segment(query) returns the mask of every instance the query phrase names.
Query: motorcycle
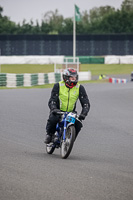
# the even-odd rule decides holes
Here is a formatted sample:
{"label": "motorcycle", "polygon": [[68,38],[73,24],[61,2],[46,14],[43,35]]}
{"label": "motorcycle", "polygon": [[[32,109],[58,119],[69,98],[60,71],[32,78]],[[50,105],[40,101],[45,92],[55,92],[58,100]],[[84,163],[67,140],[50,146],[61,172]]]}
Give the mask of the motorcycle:
{"label": "motorcycle", "polygon": [[55,148],[60,148],[60,152],[61,158],[66,159],[70,154],[72,150],[76,135],[75,125],[75,121],[78,120],[82,125],[82,122],[78,119],[78,115],[76,113],[70,112],[58,112],[57,114],[61,115],[61,119],[59,123],[57,123],[56,127],[56,131],[54,135],[53,134],[51,143],[47,144],[46,145],[46,151],[48,154],[52,154],[54,152]]}

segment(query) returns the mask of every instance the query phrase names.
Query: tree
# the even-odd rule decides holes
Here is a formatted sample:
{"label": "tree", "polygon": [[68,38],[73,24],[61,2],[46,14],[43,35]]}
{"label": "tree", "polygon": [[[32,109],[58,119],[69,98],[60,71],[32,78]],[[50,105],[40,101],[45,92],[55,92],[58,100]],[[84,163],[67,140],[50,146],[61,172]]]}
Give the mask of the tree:
{"label": "tree", "polygon": [[50,25],[49,24],[44,22],[43,20],[41,23],[41,33],[44,34],[48,34],[51,30]]}
{"label": "tree", "polygon": [[62,29],[60,31],[61,34],[73,34],[73,19],[71,18],[67,18],[65,19],[64,20],[62,25]]}
{"label": "tree", "polygon": [[99,22],[97,22],[97,21],[92,24],[91,28],[91,32],[94,33],[132,33],[133,31],[133,22],[132,20],[133,16],[133,12],[130,12],[118,10],[117,11],[111,14],[107,15]]}
{"label": "tree", "polygon": [[86,10],[82,12],[81,17],[82,20],[77,24],[77,32],[81,34],[88,34],[88,30],[90,26],[89,17],[90,19],[89,12],[88,14],[87,10]]}
{"label": "tree", "polygon": [[110,6],[102,6],[100,7],[94,7],[94,8],[90,10],[90,13],[89,18],[90,22],[92,22],[96,21],[101,20],[104,16],[109,14],[115,12],[115,8]]}
{"label": "tree", "polygon": [[[86,9],[81,15],[82,20],[77,23],[76,26],[76,30],[77,34],[92,34],[97,33],[95,34],[108,33],[133,33],[133,0],[124,0],[121,5],[121,9],[119,10],[115,10],[115,8],[110,6],[106,6],[96,7],[90,10],[90,12],[89,13]],[[59,14],[58,10],[53,11],[49,11],[45,13],[41,23],[40,25],[36,19],[36,24],[34,25],[33,21],[28,22],[24,19],[22,24],[21,25],[11,21],[9,17],[5,16],[2,15],[3,9],[0,5],[0,34],[73,34],[73,18],[63,18],[63,16]]]}
{"label": "tree", "polygon": [[56,8],[55,12],[51,11],[46,12],[42,21],[45,23],[49,24],[51,28],[51,34],[52,32],[56,32],[58,33],[62,31],[62,27],[64,19],[62,15],[59,15],[58,11]]}
{"label": "tree", "polygon": [[128,11],[128,12],[133,10],[133,0],[124,0],[121,5],[121,10],[125,10]]}
{"label": "tree", "polygon": [[2,18],[2,15],[3,9],[0,5],[0,18]]}

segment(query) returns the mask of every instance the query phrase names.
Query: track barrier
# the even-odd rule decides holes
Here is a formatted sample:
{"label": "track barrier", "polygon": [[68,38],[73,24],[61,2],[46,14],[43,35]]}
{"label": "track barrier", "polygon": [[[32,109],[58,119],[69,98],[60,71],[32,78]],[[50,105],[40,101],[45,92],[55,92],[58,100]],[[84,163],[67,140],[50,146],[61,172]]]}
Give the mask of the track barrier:
{"label": "track barrier", "polygon": [[[32,74],[28,73],[22,74],[17,74],[1,73],[0,76],[0,86],[13,87],[23,86],[28,87],[36,85],[42,85],[47,84],[56,83],[62,80],[62,73],[55,73],[51,72],[53,73],[40,73]],[[91,72],[89,71],[85,72],[80,72],[78,73],[79,77],[79,81],[91,80]]]}
{"label": "track barrier", "polygon": [[[0,56],[0,64],[50,64],[59,63],[63,63],[65,58],[67,58],[67,56],[65,57],[64,55],[60,56],[49,56],[51,55],[45,56],[41,56],[33,55],[35,56],[30,55],[32,56]],[[114,55],[108,55],[106,56],[78,56],[79,60],[80,63],[83,64],[133,64],[133,55],[120,56]]]}
{"label": "track barrier", "polygon": [[109,82],[112,83],[127,83],[127,79],[123,79],[115,78],[109,78]]}

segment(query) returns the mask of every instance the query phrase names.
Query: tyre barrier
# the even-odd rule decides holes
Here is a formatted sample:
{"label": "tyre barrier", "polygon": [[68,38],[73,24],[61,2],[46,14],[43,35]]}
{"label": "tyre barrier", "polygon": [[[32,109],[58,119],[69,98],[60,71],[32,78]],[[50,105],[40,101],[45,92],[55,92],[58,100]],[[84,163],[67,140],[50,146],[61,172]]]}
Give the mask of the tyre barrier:
{"label": "tyre barrier", "polygon": [[[36,85],[40,85],[56,83],[62,80],[62,74],[60,73],[55,73],[51,72],[53,73],[45,73],[29,74],[27,73],[23,74],[19,74],[1,73],[0,76],[0,88],[1,86],[10,87],[16,87],[21,86],[28,87]],[[78,72],[79,76],[79,81],[91,80],[91,72],[89,71],[87,72]]]}
{"label": "tyre barrier", "polygon": [[127,79],[123,79],[115,78],[109,78],[109,82],[112,83],[127,83]]}

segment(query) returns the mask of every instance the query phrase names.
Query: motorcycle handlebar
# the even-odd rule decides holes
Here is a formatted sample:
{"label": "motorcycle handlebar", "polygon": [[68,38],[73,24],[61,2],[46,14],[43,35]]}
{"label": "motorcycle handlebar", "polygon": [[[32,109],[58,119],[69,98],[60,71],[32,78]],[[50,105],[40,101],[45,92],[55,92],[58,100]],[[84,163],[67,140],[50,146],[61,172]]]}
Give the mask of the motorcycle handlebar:
{"label": "motorcycle handlebar", "polygon": [[[62,115],[66,113],[67,112],[59,111],[61,112],[57,112],[57,114]],[[78,121],[82,124],[82,123],[81,119],[80,121],[78,117],[80,116],[78,115],[76,115],[76,120]]]}
{"label": "motorcycle handlebar", "polygon": [[61,112],[57,112],[57,114],[63,115],[65,112],[59,111]]}

